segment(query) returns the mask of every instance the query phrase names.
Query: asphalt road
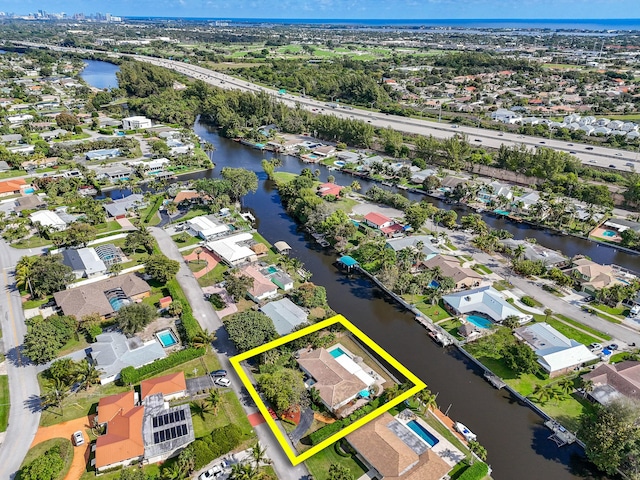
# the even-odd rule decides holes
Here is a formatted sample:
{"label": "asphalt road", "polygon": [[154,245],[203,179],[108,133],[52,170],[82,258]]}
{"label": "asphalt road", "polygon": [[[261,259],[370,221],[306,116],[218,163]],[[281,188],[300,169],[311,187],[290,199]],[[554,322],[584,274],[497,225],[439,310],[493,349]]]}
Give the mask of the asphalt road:
{"label": "asphalt road", "polygon": [[[213,344],[222,368],[228,371],[228,377],[231,381],[231,387],[241,401],[244,411],[248,416],[259,411],[252,402],[228,359],[238,353],[230,340],[219,317],[209,302],[205,300],[203,293],[193,274],[184,261],[182,255],[169,235],[163,230],[159,228],[150,228],[151,232],[158,242],[160,249],[167,257],[180,262],[180,269],[177,275],[177,280],[185,293],[195,315],[202,327],[216,334],[216,340]],[[263,423],[255,428],[256,433],[260,442],[267,450],[267,455],[272,461],[272,465],[277,475],[279,480],[299,480],[307,478],[309,473],[303,463],[294,467],[289,460],[273,435],[267,424]]]}
{"label": "asphalt road", "polygon": [[21,256],[26,253],[9,247],[5,241],[0,238],[0,298],[0,321],[9,378],[10,398],[11,403],[8,427],[4,441],[0,446],[0,479],[9,479],[14,477],[34,438],[40,419],[39,387],[36,377],[36,369],[34,365],[29,364],[29,360],[21,356],[19,349],[26,331],[21,299],[15,285],[13,273],[14,267]]}

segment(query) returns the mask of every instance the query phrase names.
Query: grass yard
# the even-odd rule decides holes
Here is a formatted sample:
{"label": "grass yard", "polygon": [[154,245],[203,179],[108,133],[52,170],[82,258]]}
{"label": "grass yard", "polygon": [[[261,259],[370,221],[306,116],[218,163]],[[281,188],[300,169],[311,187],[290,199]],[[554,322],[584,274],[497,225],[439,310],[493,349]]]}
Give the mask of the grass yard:
{"label": "grass yard", "polygon": [[[8,423],[8,420],[10,405],[9,388],[8,375],[0,375],[0,432],[6,431]],[[4,358],[1,360],[4,361]]]}
{"label": "grass yard", "polygon": [[441,299],[436,306],[429,303],[425,303],[423,300],[415,304],[416,308],[428,317],[435,322],[451,316],[444,308],[444,304]]}
{"label": "grass yard", "polygon": [[513,288],[513,285],[505,280],[500,280],[493,283],[493,288],[499,291],[502,291]]}
{"label": "grass yard", "polygon": [[385,386],[386,388],[395,383],[387,373],[382,369],[381,369],[379,364],[372,358],[370,353],[355,342],[353,340],[349,335],[344,335],[337,338],[338,342],[348,349],[352,353],[362,358],[365,364],[371,368],[386,380]]}
{"label": "grass yard", "polygon": [[37,308],[50,301],[53,299],[53,296],[48,296],[41,299],[28,300],[28,301],[22,303],[22,308],[25,310],[33,308]]}
{"label": "grass yard", "polygon": [[630,311],[628,307],[622,305],[617,307],[611,307],[607,305],[593,302],[592,305],[595,308],[608,314],[620,317],[621,320],[629,315]]}
{"label": "grass yard", "polygon": [[564,335],[581,343],[588,345],[591,343],[596,343],[603,340],[581,331],[554,318],[548,318],[547,323]]}
{"label": "grass yard", "polygon": [[290,181],[298,176],[297,174],[285,172],[275,172],[273,176],[275,181],[278,182],[282,182],[286,183]]}
{"label": "grass yard", "polygon": [[19,249],[25,249],[41,247],[51,245],[52,242],[49,240],[41,237],[37,235],[35,235],[28,238],[20,240],[16,242],[11,244],[11,247]]}
{"label": "grass yard", "polygon": [[186,221],[199,216],[206,215],[210,214],[211,212],[209,209],[201,207],[191,207],[185,216],[180,218],[178,222],[186,222]]}
{"label": "grass yard", "polygon": [[213,270],[210,271],[201,277],[197,279],[198,283],[201,287],[210,286],[220,282],[224,279],[224,274],[229,268],[225,265],[221,263],[215,266]]}
{"label": "grass yard", "polygon": [[482,275],[488,275],[492,273],[493,273],[489,268],[481,264],[475,264],[471,266],[473,270]]}
{"label": "grass yard", "polygon": [[9,171],[0,172],[0,180],[2,180],[17,177],[26,175],[28,173],[24,170],[7,170]]}
{"label": "grass yard", "polygon": [[590,333],[595,336],[608,341],[612,340],[611,336],[603,332],[581,323],[569,317],[565,316],[561,314],[555,314],[554,316],[568,323],[585,331]]}
{"label": "grass yard", "polygon": [[188,266],[191,271],[195,273],[203,269],[207,266],[207,261],[205,260],[192,260],[188,262]]}
{"label": "grass yard", "polygon": [[187,233],[183,237],[188,239],[185,241],[182,240],[184,232],[179,234],[174,235],[171,237],[178,247],[181,248],[187,246],[199,244],[202,240],[198,237],[193,236]]}
{"label": "grass yard", "polygon": [[351,474],[354,479],[361,477],[367,470],[353,457],[343,457],[337,454],[333,445],[310,457],[305,463],[310,472],[315,480],[327,480],[329,469],[332,463],[340,464],[349,469]]}
{"label": "grass yard", "polygon": [[122,229],[121,225],[116,221],[107,221],[109,222],[99,224],[95,226],[97,231],[98,236],[105,234],[107,234],[118,231]]}
{"label": "grass yard", "polygon": [[192,417],[195,437],[199,438],[211,433],[212,430],[229,424],[233,424],[239,427],[243,433],[244,441],[254,437],[254,432],[242,407],[233,391],[229,390],[221,394],[222,400],[218,409],[217,415],[209,414],[204,414],[204,421],[200,416],[194,415]]}
{"label": "grass yard", "polygon": [[[35,446],[28,451],[26,456],[21,465],[21,469],[36,459],[44,455],[48,451],[55,447],[59,447],[61,456],[64,462],[64,466],[60,474],[52,480],[59,480],[65,478],[73,460],[73,448],[74,448],[69,439],[61,438],[55,438],[43,442]],[[20,472],[15,476],[16,480],[21,480],[22,477]]]}
{"label": "grass yard", "polygon": [[453,336],[459,340],[465,340],[458,332],[458,328],[462,325],[461,321],[455,318],[452,318],[445,321],[437,324]]}

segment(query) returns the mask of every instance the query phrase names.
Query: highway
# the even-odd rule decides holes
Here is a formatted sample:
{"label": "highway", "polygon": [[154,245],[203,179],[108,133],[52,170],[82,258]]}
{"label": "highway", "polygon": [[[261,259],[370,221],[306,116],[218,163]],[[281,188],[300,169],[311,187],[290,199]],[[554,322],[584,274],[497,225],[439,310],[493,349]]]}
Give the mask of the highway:
{"label": "highway", "polygon": [[[523,135],[486,129],[442,123],[430,120],[417,119],[386,114],[342,106],[335,108],[330,107],[329,103],[298,95],[287,94],[281,95],[278,90],[262,86],[218,72],[188,63],[140,55],[107,53],[112,56],[127,57],[164,67],[221,88],[257,92],[265,92],[292,108],[298,105],[302,108],[322,114],[333,115],[342,118],[350,118],[366,121],[376,127],[386,127],[403,132],[434,137],[440,139],[448,138],[456,134],[465,134],[472,146],[498,148],[502,145],[515,146],[524,145],[530,148],[545,147],[567,152],[578,158],[583,164],[626,172],[634,171],[637,164],[640,168],[640,148],[636,151],[616,149],[568,141]],[[67,47],[54,46],[29,42],[14,42],[20,45],[81,53],[105,54],[105,52]]]}

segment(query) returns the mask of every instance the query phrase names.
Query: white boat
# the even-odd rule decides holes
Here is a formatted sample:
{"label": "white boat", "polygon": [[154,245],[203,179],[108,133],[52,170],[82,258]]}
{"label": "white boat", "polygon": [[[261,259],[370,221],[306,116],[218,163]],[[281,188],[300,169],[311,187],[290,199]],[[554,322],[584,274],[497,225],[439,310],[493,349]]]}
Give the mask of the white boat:
{"label": "white boat", "polygon": [[454,426],[457,431],[464,436],[464,437],[468,442],[471,441],[475,441],[478,437],[472,432],[463,424],[459,422],[456,422]]}

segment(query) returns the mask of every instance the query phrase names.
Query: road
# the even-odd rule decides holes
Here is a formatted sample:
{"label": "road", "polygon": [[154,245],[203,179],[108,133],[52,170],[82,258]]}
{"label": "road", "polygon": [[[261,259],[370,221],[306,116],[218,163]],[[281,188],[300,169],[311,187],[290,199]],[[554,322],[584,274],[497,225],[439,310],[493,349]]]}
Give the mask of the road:
{"label": "road", "polygon": [[5,241],[0,238],[0,287],[1,291],[0,310],[0,322],[2,329],[9,381],[11,407],[9,415],[9,422],[4,442],[0,446],[0,478],[9,479],[14,477],[35,436],[40,419],[39,387],[36,376],[36,368],[26,358],[21,356],[19,349],[26,331],[20,295],[15,286],[13,271],[18,260],[25,253],[9,247]]}
{"label": "road", "polygon": [[[259,411],[251,401],[228,359],[238,353],[229,338],[222,322],[209,302],[205,300],[203,293],[193,274],[184,261],[182,255],[169,235],[162,229],[153,226],[150,230],[158,242],[160,249],[167,257],[180,262],[180,269],[177,275],[177,280],[185,293],[195,315],[203,329],[216,333],[216,340],[213,344],[218,356],[222,368],[228,371],[228,377],[231,381],[231,387],[241,401],[244,411],[248,416]],[[254,428],[260,442],[267,450],[267,455],[272,461],[272,465],[277,475],[279,480],[298,480],[306,478],[310,474],[303,463],[294,467],[286,456],[266,423],[263,423]]]}
{"label": "road", "polygon": [[[486,129],[440,123],[436,121],[417,119],[352,108],[347,105],[337,108],[331,108],[328,103],[299,95],[284,94],[280,95],[278,90],[265,87],[199,66],[177,61],[139,55],[108,53],[112,57],[127,57],[171,69],[183,74],[221,88],[267,93],[290,107],[298,106],[304,109],[324,114],[334,115],[341,118],[351,118],[366,121],[376,127],[387,127],[403,132],[422,135],[431,135],[440,139],[448,138],[456,134],[465,134],[472,145],[498,148],[502,145],[515,146],[524,145],[530,148],[543,146],[570,153],[579,159],[584,164],[629,172],[635,169],[636,163],[640,168],[640,149],[636,152],[589,145],[571,141],[555,140],[544,137],[528,136]],[[20,45],[70,52],[106,54],[100,51],[48,45],[30,42],[13,42]]]}

